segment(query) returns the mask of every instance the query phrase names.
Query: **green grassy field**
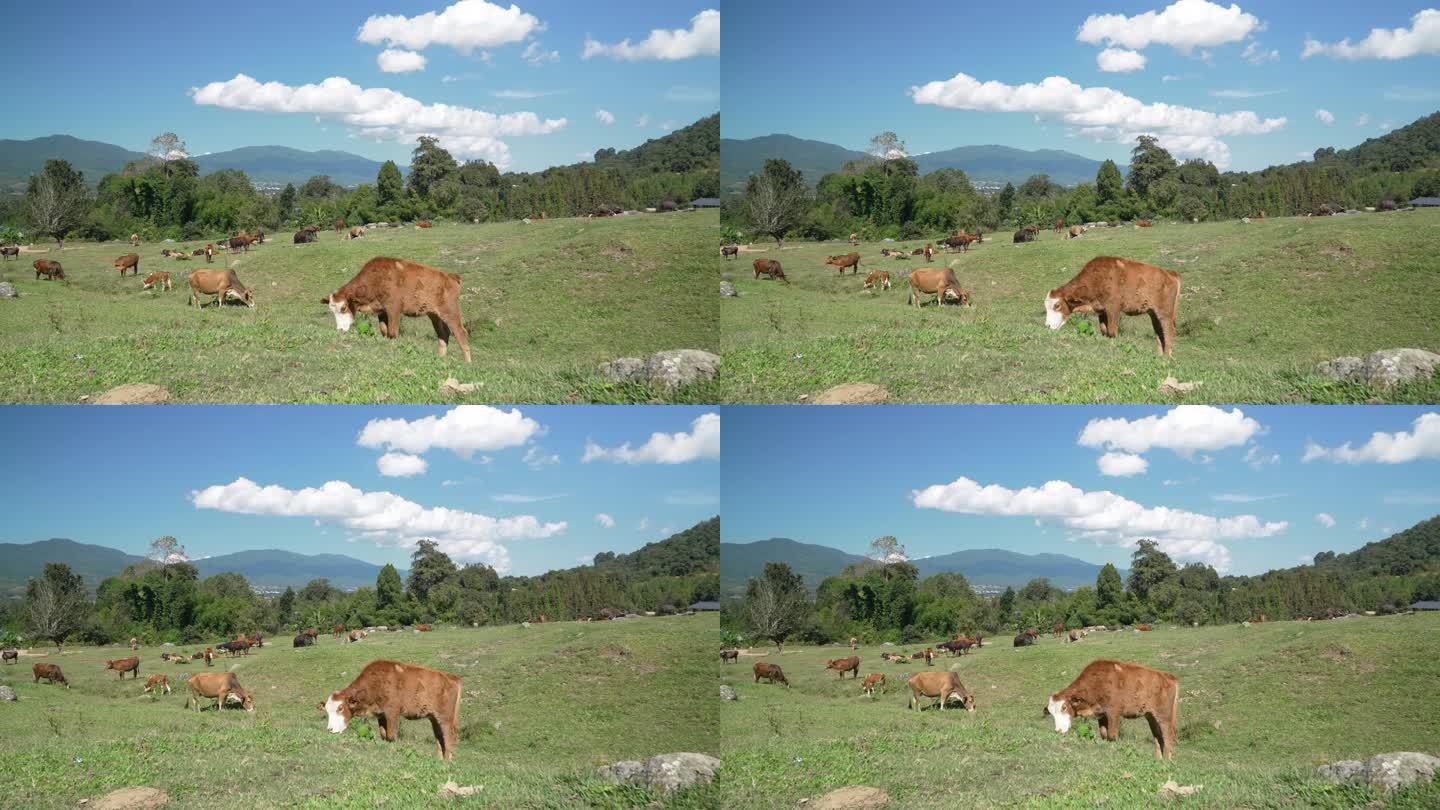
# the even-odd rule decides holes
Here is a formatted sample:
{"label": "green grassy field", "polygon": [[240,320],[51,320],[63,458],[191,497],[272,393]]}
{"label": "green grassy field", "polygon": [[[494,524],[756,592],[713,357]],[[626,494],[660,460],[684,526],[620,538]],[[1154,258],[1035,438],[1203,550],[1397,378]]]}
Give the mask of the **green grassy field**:
{"label": "green grassy field", "polygon": [[[995,233],[965,254],[937,254],[931,264],[952,266],[961,284],[973,290],[976,306],[906,307],[908,268],[926,265],[922,256],[901,260],[880,257],[881,244],[861,243],[862,273],[839,278],[824,257],[852,251],[848,243],[789,243],[722,263],[722,277],[736,282],[740,296],[723,300],[720,313],[724,365],[721,395],[726,402],[794,402],[844,382],[886,385],[892,402],[1088,403],[1101,402],[1433,402],[1440,397],[1440,381],[1434,379],[1389,392],[1327,380],[1312,373],[1317,361],[1383,349],[1409,347],[1440,351],[1440,309],[1433,300],[1440,283],[1440,210],[1402,213],[1198,224],[1159,223],[1152,229],[1094,229],[1075,240],[1061,240],[1047,229],[1034,244],[1012,245],[1010,233]],[[1093,315],[1076,316],[1056,334],[1044,327],[1043,298],[1098,255],[1115,255],[1157,264],[1184,275],[1175,356],[1159,358],[1148,317],[1124,317],[1117,340],[1102,338]],[[755,258],[778,258],[792,284],[754,280],[750,265]],[[861,289],[866,271],[888,269],[895,281],[894,289],[876,295]],[[1158,385],[1168,376],[1202,385],[1189,395],[1162,394]],[[913,240],[892,245],[912,248],[925,243]]]}
{"label": "green grassy field", "polygon": [[[848,647],[796,648],[721,666],[721,681],[736,686],[740,700],[721,704],[722,786],[728,801],[736,807],[785,807],[851,784],[884,788],[897,805],[905,808],[1159,806],[1173,803],[1156,796],[1159,786],[1172,779],[1182,785],[1204,785],[1183,805],[1221,808],[1299,806],[1440,807],[1440,783],[1408,789],[1386,799],[1359,787],[1327,785],[1313,777],[1315,765],[1400,750],[1440,753],[1433,686],[1440,677],[1440,617],[1434,614],[1307,623],[1289,622],[1254,625],[1093,634],[1074,645],[1044,636],[1036,646],[1015,650],[1007,637],[961,658],[937,658],[934,666],[957,669],[965,686],[977,695],[977,711],[907,711],[908,692],[896,675],[925,668],[923,662],[882,663],[879,648],[861,647],[861,676],[884,671],[891,688],[873,700],[861,695],[860,682],[822,671],[826,659],[849,655]],[[1101,657],[1132,661],[1171,671],[1180,678],[1179,740],[1173,764],[1154,760],[1152,739],[1145,719],[1125,720],[1117,743],[1101,742],[1089,721],[1062,737],[1042,712],[1049,695],[1067,685],[1091,661]],[[781,664],[793,688],[753,683],[750,666],[760,660]]]}
{"label": "green grassy field", "polygon": [[[139,682],[104,671],[104,660],[130,654],[126,648],[76,648],[0,668],[0,680],[17,688],[20,702],[0,704],[0,790],[7,807],[66,807],[126,786],[160,787],[181,807],[377,806],[451,806],[436,793],[446,781],[484,787],[468,804],[499,807],[711,807],[718,795],[714,785],[688,789],[665,801],[648,790],[603,784],[591,775],[595,766],[680,750],[717,754],[716,700],[697,686],[713,689],[717,663],[708,650],[701,655],[694,639],[715,637],[719,625],[712,614],[703,616],[473,629],[440,629],[430,634],[376,633],[353,645],[323,635],[317,646],[295,651],[288,636],[241,659],[218,659],[215,668],[230,667],[255,698],[256,710],[185,711],[185,683],[156,701],[140,693],[147,674],[205,670],[203,663],[179,665],[160,662],[158,648],[143,648]],[[453,763],[439,761],[428,721],[403,721],[396,744],[381,741],[374,720],[331,736],[317,705],[330,691],[345,687],[371,659],[390,658],[440,668],[464,677],[460,743]],[[74,688],[31,683],[30,665],[37,661],[59,662]]]}
{"label": "green grassy field", "polygon": [[[718,349],[715,240],[719,215],[710,212],[476,225],[442,223],[431,229],[377,229],[352,242],[323,230],[316,244],[295,246],[290,232],[274,234],[247,254],[218,257],[214,266],[233,266],[242,282],[257,291],[258,307],[187,308],[188,286],[180,277],[170,293],[142,292],[139,278],[119,278],[110,262],[131,250],[127,243],[70,243],[59,253],[31,254],[0,264],[0,279],[16,283],[20,298],[0,301],[0,399],[10,402],[76,402],[127,382],[164,385],[175,402],[453,402],[438,387],[448,377],[480,385],[465,401],[550,402],[715,401],[705,384],[668,396],[640,386],[610,384],[594,374],[599,363],[677,348]],[[388,255],[423,262],[463,276],[461,305],[475,363],[467,366],[453,339],[446,359],[436,356],[434,331],[426,318],[404,318],[397,341],[380,338],[378,331],[339,333],[322,299],[347,281],[371,258]],[[158,269],[180,274],[206,263],[161,258],[162,243],[141,245],[141,276]],[[37,257],[62,261],[69,284],[35,280],[31,264]],[[198,242],[169,247],[204,247]]]}

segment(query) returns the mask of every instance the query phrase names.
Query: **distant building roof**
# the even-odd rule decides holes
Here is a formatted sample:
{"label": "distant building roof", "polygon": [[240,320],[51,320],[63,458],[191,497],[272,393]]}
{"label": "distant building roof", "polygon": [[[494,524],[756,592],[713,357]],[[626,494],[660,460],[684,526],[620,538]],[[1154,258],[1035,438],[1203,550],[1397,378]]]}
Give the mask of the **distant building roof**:
{"label": "distant building roof", "polygon": [[716,611],[720,610],[720,605],[718,601],[698,601],[690,605],[690,610],[695,611]]}
{"label": "distant building roof", "polygon": [[1410,605],[1411,610],[1440,610],[1440,601],[1418,601]]}
{"label": "distant building roof", "polygon": [[1410,205],[1415,206],[1421,206],[1425,207],[1440,206],[1440,197],[1418,197],[1410,201]]}
{"label": "distant building roof", "polygon": [[[691,206],[699,208],[704,207],[718,207],[721,205],[719,198],[698,198],[691,201]],[[1440,204],[1439,200],[1436,204]]]}

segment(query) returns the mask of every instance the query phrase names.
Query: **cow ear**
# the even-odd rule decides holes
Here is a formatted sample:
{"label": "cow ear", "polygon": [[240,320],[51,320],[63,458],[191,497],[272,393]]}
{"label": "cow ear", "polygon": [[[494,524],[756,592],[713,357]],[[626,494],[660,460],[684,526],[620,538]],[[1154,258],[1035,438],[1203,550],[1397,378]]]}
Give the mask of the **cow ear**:
{"label": "cow ear", "polygon": [[321,304],[329,304],[330,300],[329,296],[320,299]]}
{"label": "cow ear", "polygon": [[1071,697],[1071,704],[1078,708],[1083,707],[1086,703],[1085,698],[1079,695],[1075,695]]}

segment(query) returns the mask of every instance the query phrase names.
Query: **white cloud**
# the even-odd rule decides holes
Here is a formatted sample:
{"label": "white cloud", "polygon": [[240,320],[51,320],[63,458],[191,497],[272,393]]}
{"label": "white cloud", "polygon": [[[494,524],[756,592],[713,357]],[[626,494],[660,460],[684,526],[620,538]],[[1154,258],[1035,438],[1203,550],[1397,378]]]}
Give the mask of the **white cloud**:
{"label": "white cloud", "polygon": [[1382,122],[1379,126],[1379,130],[1389,130],[1393,128],[1393,123],[1387,120]]}
{"label": "white cloud", "polygon": [[631,464],[653,463],[668,464],[684,463],[706,458],[720,458],[720,415],[716,413],[706,413],[693,420],[691,432],[653,433],[645,443],[638,448],[633,448],[629,442],[615,448],[604,448],[591,441],[587,440],[582,462],[589,462],[597,460]]}
{"label": "white cloud", "polygon": [[1145,103],[1108,87],[1083,87],[1062,76],[1051,76],[1036,84],[1008,85],[994,81],[982,82],[962,72],[952,78],[911,87],[910,94],[914,103],[977,111],[1030,113],[1054,118],[1077,128],[1074,134],[1097,141],[1131,143],[1140,134],[1153,134],[1170,151],[1180,157],[1202,156],[1223,169],[1229,166],[1231,152],[1220,136],[1268,134],[1285,126],[1285,117],[1262,119],[1249,110],[1221,114],[1167,103]]}
{"label": "white cloud", "polygon": [[190,90],[194,103],[256,112],[295,113],[334,117],[357,129],[359,135],[379,141],[411,143],[422,134],[433,134],[452,153],[462,157],[482,157],[503,169],[510,163],[509,146],[498,138],[550,134],[567,126],[565,118],[541,120],[533,111],[501,114],[446,104],[427,104],[387,88],[363,88],[342,77],[331,77],[321,82],[294,87],[277,82],[262,83],[242,73],[227,81],[212,83]]}
{"label": "white cloud", "polygon": [[1369,522],[1368,518],[1363,518],[1357,523],[1357,528],[1361,530],[1366,530],[1369,526]]}
{"label": "white cloud", "polygon": [[1182,80],[1184,77],[1176,75],[1168,74],[1162,76],[1162,82],[1167,83]]}
{"label": "white cloud", "polygon": [[1327,110],[1322,108],[1320,109],[1316,109],[1314,114],[1316,119],[1328,126],[1333,124],[1335,120],[1335,116]]}
{"label": "white cloud", "polygon": [[521,445],[543,431],[539,423],[523,414],[517,409],[506,411],[482,405],[462,405],[451,409],[441,416],[429,416],[414,420],[395,418],[369,420],[356,439],[360,446],[375,448],[383,447],[415,454],[423,453],[436,448],[449,450],[467,459],[477,451],[498,450]]}
{"label": "white cloud", "polygon": [[1269,453],[1263,450],[1257,445],[1251,445],[1247,450],[1243,459],[1246,463],[1254,469],[1260,469],[1268,465],[1280,463],[1282,457],[1277,453]]}
{"label": "white cloud", "polygon": [[492,97],[507,99],[532,99],[563,94],[568,91],[561,90],[543,91],[517,90],[506,90],[491,91]]}
{"label": "white cloud", "polygon": [[615,116],[610,112],[604,109],[597,109],[595,112],[596,119],[607,126],[615,123]]}
{"label": "white cloud", "polygon": [[1360,42],[1353,44],[1346,38],[1337,43],[1324,43],[1307,37],[1302,53],[1302,59],[1317,55],[1323,55],[1338,59],[1353,60],[1372,59],[1395,60],[1418,55],[1440,53],[1440,9],[1423,9],[1411,17],[1412,27],[1391,29],[1375,28]]}
{"label": "white cloud", "polygon": [[650,117],[648,113],[645,113],[640,115],[636,122],[635,127],[642,128],[648,126],[650,121]]}
{"label": "white cloud", "polygon": [[1145,67],[1147,60],[1145,56],[1137,51],[1111,47],[1100,51],[1096,56],[1097,65],[1102,72],[1131,72],[1140,70]]}
{"label": "white cloud", "polygon": [[538,445],[531,445],[527,450],[522,460],[525,463],[532,469],[539,469],[545,466],[557,464],[561,461],[558,454],[548,454],[541,450]]}
{"label": "white cloud", "polygon": [[1315,515],[1315,519],[1319,525],[1327,529],[1335,526],[1336,522],[1332,515],[1324,512],[1320,512]]}
{"label": "white cloud", "polygon": [[1102,475],[1118,477],[1128,477],[1144,473],[1148,467],[1148,462],[1142,456],[1120,452],[1108,452],[1097,458],[1097,465]]}
{"label": "white cloud", "polygon": [[1370,117],[1367,113],[1363,113],[1357,117],[1355,125],[1358,127],[1363,127],[1369,124]]}
{"label": "white cloud", "polygon": [[1258,41],[1250,41],[1242,53],[1242,58],[1250,64],[1258,66],[1268,63],[1278,61],[1280,57],[1279,51],[1274,49],[1265,50]]}
{"label": "white cloud", "polygon": [[1130,17],[1120,14],[1090,15],[1077,33],[1077,40],[1090,44],[1106,43],[1133,49],[1143,49],[1152,44],[1167,45],[1188,55],[1193,49],[1241,41],[1264,27],[1259,19],[1233,4],[1227,8],[1204,0],[1179,0],[1161,11],[1149,11]]}
{"label": "white cloud", "polygon": [[422,474],[427,470],[428,464],[424,458],[416,455],[394,452],[388,452],[377,459],[377,468],[382,475],[392,477],[409,477]]}
{"label": "white cloud", "polygon": [[583,566],[584,565],[592,565],[595,554],[582,554],[575,557],[576,562]]}
{"label": "white cloud", "polygon": [[427,58],[417,52],[400,49],[386,49],[377,56],[377,64],[381,71],[389,73],[403,73],[423,70],[427,62]]}
{"label": "white cloud", "polygon": [[426,507],[387,491],[363,491],[344,481],[330,481],[319,487],[294,490],[276,485],[263,486],[243,477],[224,485],[213,485],[190,493],[194,507],[242,514],[305,517],[340,525],[357,533],[356,537],[384,545],[413,547],[419,539],[432,537],[448,555],[464,560],[483,560],[503,573],[509,569],[509,554],[500,541],[548,538],[566,531],[566,522],[543,522],[531,515],[501,518],[445,507]]}
{"label": "white cloud", "polygon": [[429,12],[409,18],[402,15],[375,15],[368,18],[357,33],[357,40],[364,43],[397,45],[414,50],[422,50],[433,45],[445,45],[466,54],[477,48],[487,48],[521,41],[531,34],[544,28],[539,19],[512,4],[507,8],[480,0],[461,0],[439,12]]}
{"label": "white cloud", "polygon": [[1312,441],[1308,441],[1301,461],[1326,460],[1339,463],[1383,463],[1390,464],[1410,462],[1419,459],[1440,459],[1440,413],[1431,412],[1423,414],[1414,420],[1412,433],[1401,431],[1393,433],[1375,432],[1364,445],[1354,449],[1349,441],[1338,447],[1326,448]]}
{"label": "white cloud", "polygon": [[533,66],[539,66],[560,60],[560,54],[558,50],[546,51],[539,41],[531,41],[520,55],[522,59]]}
{"label": "white cloud", "polygon": [[563,497],[562,495],[553,494],[549,495],[532,495],[513,493],[502,493],[489,496],[492,501],[504,503],[532,503],[548,501]]}
{"label": "white cloud", "polygon": [[1241,503],[1246,503],[1259,502],[1284,497],[1283,495],[1273,494],[1262,495],[1243,493],[1221,493],[1212,495],[1211,499],[1218,502]]}
{"label": "white cloud", "polygon": [[447,479],[441,482],[442,487],[451,487],[460,485],[464,482],[458,480],[452,479]]}
{"label": "white cloud", "polygon": [[670,131],[674,129],[674,122],[670,120],[665,120],[659,127],[664,131]]}
{"label": "white cloud", "polygon": [[1065,481],[1051,481],[1041,486],[1014,490],[998,485],[983,485],[963,476],[950,483],[912,491],[911,498],[916,507],[971,514],[1035,517],[1057,520],[1072,531],[1085,533],[1084,540],[1132,547],[1140,538],[1153,537],[1170,556],[1204,561],[1223,571],[1229,568],[1229,549],[1218,541],[1228,539],[1269,537],[1286,530],[1288,522],[1265,522],[1253,515],[1218,517],[1163,506],[1147,507],[1109,491],[1084,491]]}
{"label": "white cloud", "polygon": [[615,527],[616,522],[612,516],[606,513],[597,513],[594,517],[595,522],[601,527],[606,529]]}
{"label": "white cloud", "polygon": [[637,530],[644,531],[648,529],[650,524],[648,517],[641,519],[637,525]]}
{"label": "white cloud", "polygon": [[700,12],[692,18],[690,29],[653,29],[647,38],[636,44],[632,44],[629,38],[614,44],[606,44],[586,37],[582,58],[589,59],[598,55],[628,61],[653,60],[679,60],[705,55],[718,55],[720,51],[720,10],[709,9]]}
{"label": "white cloud", "polygon": [[1175,479],[1165,479],[1162,484],[1167,487],[1176,486],[1181,484],[1185,482]]}
{"label": "white cloud", "polygon": [[1133,420],[1121,418],[1092,419],[1085,426],[1078,439],[1079,445],[1138,454],[1157,447],[1169,449],[1188,459],[1198,451],[1207,450],[1212,451],[1243,445],[1261,430],[1261,425],[1255,419],[1245,416],[1238,408],[1228,411],[1206,405],[1180,405],[1159,416],[1153,415]]}

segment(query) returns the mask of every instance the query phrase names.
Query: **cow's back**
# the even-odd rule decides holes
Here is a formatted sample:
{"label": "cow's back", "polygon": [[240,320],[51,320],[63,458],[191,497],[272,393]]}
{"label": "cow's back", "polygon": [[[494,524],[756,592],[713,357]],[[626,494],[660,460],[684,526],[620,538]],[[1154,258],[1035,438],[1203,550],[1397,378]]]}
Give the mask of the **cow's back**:
{"label": "cow's back", "polygon": [[1092,292],[1092,297],[1128,309],[1139,309],[1173,300],[1178,296],[1181,280],[1180,274],[1158,266],[1118,257],[1102,256],[1091,260],[1076,279]]}

